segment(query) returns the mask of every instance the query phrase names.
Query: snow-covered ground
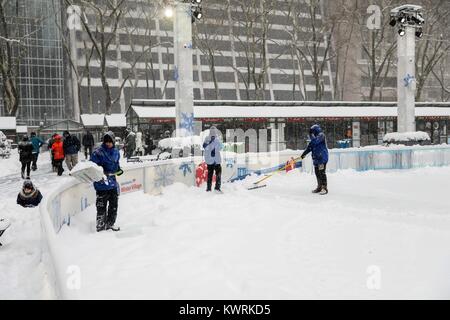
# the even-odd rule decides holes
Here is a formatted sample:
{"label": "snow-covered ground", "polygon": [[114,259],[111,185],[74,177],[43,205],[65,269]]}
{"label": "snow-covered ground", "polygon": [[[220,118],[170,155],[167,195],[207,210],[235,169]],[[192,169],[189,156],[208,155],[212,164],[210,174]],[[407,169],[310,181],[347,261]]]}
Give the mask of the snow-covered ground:
{"label": "snow-covered ground", "polygon": [[[448,207],[448,182],[450,178],[450,167],[400,171],[359,172],[343,171],[328,175],[330,195],[320,196],[309,193],[315,186],[315,176],[296,171],[275,176],[268,180],[266,188],[248,191],[249,180],[223,185],[224,194],[205,193],[203,189],[178,184],[165,188],[162,196],[151,196],[141,193],[120,196],[118,222],[122,229],[118,232],[95,233],[95,208],[91,207],[73,219],[70,227],[64,226],[58,236],[61,244],[69,249],[70,264],[80,266],[81,288],[78,295],[84,298],[220,299],[375,298],[450,298],[450,211]],[[23,209],[14,203],[21,184],[17,154],[10,159],[0,161],[2,168],[0,175],[0,216],[9,218],[13,224],[1,238],[0,259],[0,299],[54,299],[54,294],[47,284],[45,267],[40,262],[41,247],[39,214],[37,209]],[[40,157],[38,172],[32,173],[32,178],[45,197],[49,190],[71,178],[52,174],[47,153]]]}
{"label": "snow-covered ground", "polygon": [[[46,271],[44,265],[41,261],[41,230],[39,210],[35,208],[22,208],[16,204],[17,195],[21,188],[23,181],[20,175],[20,164],[17,149],[12,151],[11,159],[0,159],[0,217],[9,219],[11,225],[0,239],[3,245],[0,249],[0,300],[7,299],[54,299],[54,292],[48,284]],[[41,191],[44,197],[55,184],[67,181],[68,177],[57,177],[55,173],[51,173],[49,152],[45,152],[40,155],[37,165],[39,170],[31,173],[31,180]]]}
{"label": "snow-covered ground", "polygon": [[355,172],[345,171],[329,175],[330,194],[326,196],[313,195],[309,192],[316,185],[314,176],[297,172],[275,176],[267,181],[268,187],[251,191],[245,189],[249,181],[223,185],[224,195],[207,193],[202,189],[176,184],[165,189],[163,196],[151,196],[140,193],[125,195],[120,198],[118,223],[123,229],[119,232],[94,233],[95,208],[91,207],[71,221],[71,227],[65,226],[59,236],[62,244],[70,248],[70,263],[80,267],[81,275],[80,297],[90,299],[94,298],[201,299],[270,299],[333,298],[391,299],[398,298],[450,298],[450,216],[447,185],[450,178],[450,168],[428,168],[411,171]]}

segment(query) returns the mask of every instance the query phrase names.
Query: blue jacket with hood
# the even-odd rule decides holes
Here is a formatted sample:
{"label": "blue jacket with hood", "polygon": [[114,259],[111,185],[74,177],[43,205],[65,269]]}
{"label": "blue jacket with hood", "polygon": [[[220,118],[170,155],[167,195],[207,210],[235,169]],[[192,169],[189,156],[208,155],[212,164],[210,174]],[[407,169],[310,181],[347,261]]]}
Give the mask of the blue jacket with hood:
{"label": "blue jacket with hood", "polygon": [[119,161],[120,157],[120,154],[117,148],[114,147],[115,138],[113,132],[107,132],[104,137],[109,136],[113,142],[113,148],[108,148],[104,143],[93,152],[90,160],[100,166],[103,167],[105,175],[107,176],[107,182],[104,181],[94,182],[94,186],[95,190],[100,191],[104,191],[109,190],[118,189],[118,183],[114,174],[120,169]]}
{"label": "blue jacket with hood", "polygon": [[328,161],[328,150],[326,142],[326,137],[319,125],[313,125],[310,130],[310,138],[311,140],[302,155],[303,157],[312,152],[313,165],[318,166],[322,164],[326,164]]}

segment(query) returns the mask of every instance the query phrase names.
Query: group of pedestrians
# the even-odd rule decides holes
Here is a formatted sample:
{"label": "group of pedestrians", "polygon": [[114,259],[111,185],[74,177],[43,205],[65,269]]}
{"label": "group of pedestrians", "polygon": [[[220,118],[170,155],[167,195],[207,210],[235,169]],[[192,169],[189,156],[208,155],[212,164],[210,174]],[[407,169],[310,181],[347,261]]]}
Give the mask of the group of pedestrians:
{"label": "group of pedestrians", "polygon": [[[18,145],[19,159],[22,165],[21,172],[22,178],[26,179],[30,178],[30,171],[37,171],[37,163],[42,145],[46,144],[51,152],[52,165],[57,168],[62,166],[64,159],[69,170],[70,170],[79,162],[78,155],[81,149],[81,144],[79,140],[75,135],[71,135],[69,131],[65,130],[62,136],[57,133],[53,134],[51,138],[46,142],[45,142],[33,132],[29,135],[24,135]],[[91,157],[95,143],[93,135],[88,131],[83,135],[82,144],[84,148],[85,158],[87,159]]]}
{"label": "group of pedestrians", "polygon": [[[62,136],[56,132],[46,143],[34,132],[31,132],[30,136],[24,135],[18,145],[19,159],[21,163],[21,177],[25,180],[17,198],[17,204],[26,207],[33,207],[38,205],[42,198],[42,194],[34,185],[30,179],[31,171],[37,171],[37,164],[41,149],[43,145],[47,144],[51,157],[51,161],[54,173],[55,171],[60,177],[64,171],[63,166],[64,160],[69,171],[73,169],[77,164],[79,160],[78,155],[81,149],[81,143],[77,137],[66,130]],[[83,135],[82,144],[84,148],[86,159],[91,157],[95,143],[92,133],[88,131]]]}

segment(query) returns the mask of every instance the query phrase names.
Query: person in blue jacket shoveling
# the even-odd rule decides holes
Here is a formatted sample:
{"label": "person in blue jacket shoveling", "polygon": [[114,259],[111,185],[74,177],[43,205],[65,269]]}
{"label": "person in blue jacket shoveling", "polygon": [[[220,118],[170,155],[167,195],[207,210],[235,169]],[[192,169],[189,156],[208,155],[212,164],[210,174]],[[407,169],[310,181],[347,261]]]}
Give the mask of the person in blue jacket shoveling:
{"label": "person in blue jacket shoveling", "polygon": [[206,138],[203,144],[205,161],[207,165],[208,174],[207,179],[207,192],[211,191],[213,175],[215,171],[216,178],[215,185],[215,190],[217,193],[221,193],[221,174],[222,170],[221,165],[221,151],[222,145],[219,139],[217,129],[216,127],[212,126],[209,131],[209,134]]}
{"label": "person in blue jacket shoveling", "polygon": [[312,156],[315,173],[317,180],[317,188],[311,192],[313,193],[318,193],[321,195],[326,195],[328,192],[327,184],[326,167],[328,160],[328,150],[326,141],[326,137],[319,125],[315,123],[310,129],[309,133],[310,141],[307,147],[301,156],[301,159],[303,159],[312,151]]}
{"label": "person in blue jacket shoveling", "polygon": [[102,145],[95,150],[92,154],[90,160],[103,168],[106,178],[97,182],[94,182],[94,187],[96,191],[96,205],[97,211],[96,226],[97,232],[108,230],[118,231],[120,228],[114,226],[117,216],[119,189],[119,185],[116,179],[116,175],[120,176],[123,172],[119,164],[120,155],[119,150],[115,148],[115,137],[113,132],[109,131],[104,135]]}

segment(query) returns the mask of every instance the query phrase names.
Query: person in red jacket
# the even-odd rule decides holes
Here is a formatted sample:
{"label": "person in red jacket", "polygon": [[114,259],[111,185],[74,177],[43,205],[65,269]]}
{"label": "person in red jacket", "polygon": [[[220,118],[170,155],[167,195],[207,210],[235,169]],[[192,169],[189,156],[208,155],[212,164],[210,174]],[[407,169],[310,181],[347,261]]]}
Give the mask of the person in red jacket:
{"label": "person in red jacket", "polygon": [[65,158],[62,138],[59,134],[54,137],[54,141],[51,147],[52,151],[53,159],[57,168],[58,176],[61,176],[64,170],[62,166],[62,164]]}

